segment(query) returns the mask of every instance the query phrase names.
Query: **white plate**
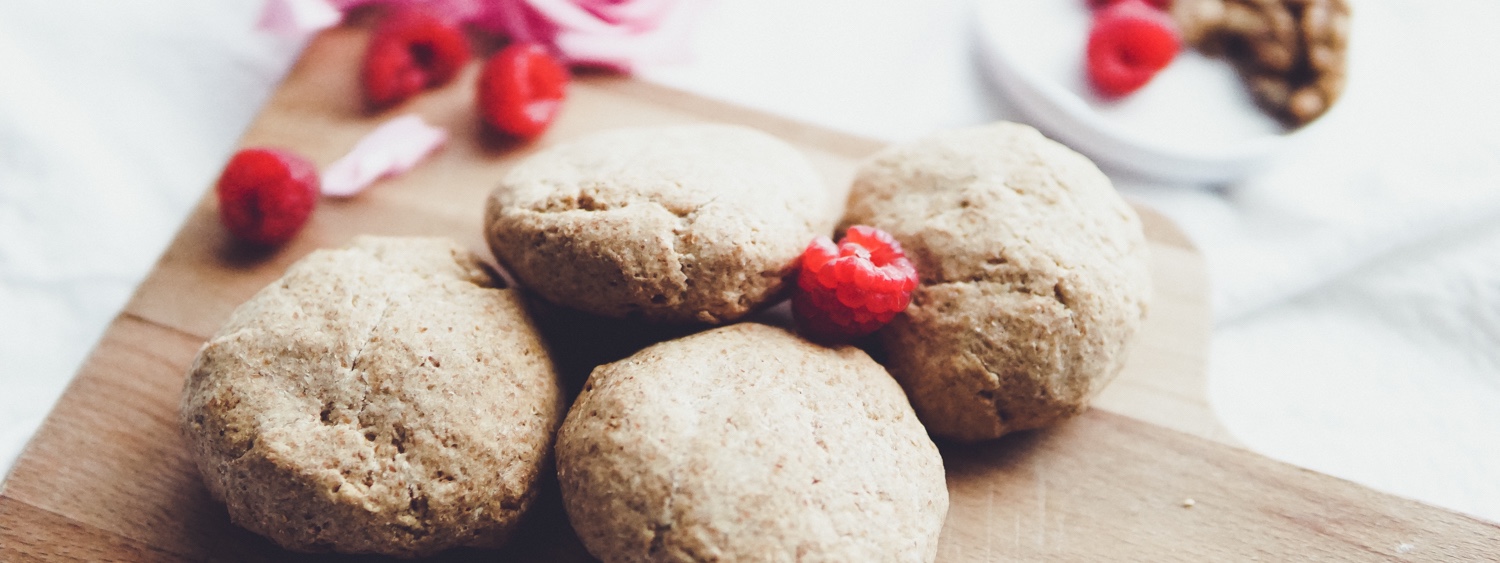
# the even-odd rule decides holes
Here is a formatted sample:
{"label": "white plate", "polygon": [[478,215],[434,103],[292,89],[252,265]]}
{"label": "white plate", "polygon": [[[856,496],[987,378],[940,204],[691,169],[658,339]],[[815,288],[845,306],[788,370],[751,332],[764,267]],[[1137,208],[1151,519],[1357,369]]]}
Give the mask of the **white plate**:
{"label": "white plate", "polygon": [[1083,0],[977,0],[975,5],[980,47],[995,83],[1027,118],[1043,132],[1094,159],[1104,169],[1158,181],[1217,184],[1241,178],[1266,164],[1286,143],[1291,133],[1255,106],[1240,78],[1226,61],[1206,58],[1188,48],[1143,88],[1119,100],[1108,100],[1093,94],[1084,75],[1084,55],[1092,15]]}

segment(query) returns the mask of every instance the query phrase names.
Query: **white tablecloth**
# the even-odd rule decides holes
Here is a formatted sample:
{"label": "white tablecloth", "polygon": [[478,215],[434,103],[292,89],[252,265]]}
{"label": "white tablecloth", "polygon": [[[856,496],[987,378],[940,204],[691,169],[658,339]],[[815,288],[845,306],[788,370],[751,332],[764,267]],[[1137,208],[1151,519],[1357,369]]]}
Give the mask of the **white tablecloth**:
{"label": "white tablecloth", "polygon": [[[1209,261],[1218,313],[1210,366],[1211,401],[1231,432],[1253,450],[1395,493],[1500,520],[1500,220],[1500,72],[1499,7],[1486,0],[1357,0],[1355,75],[1340,115],[1263,174],[1224,189],[1120,183],[1125,194],[1163,210],[1191,233]],[[297,42],[254,32],[259,2],[209,3],[174,0],[123,3],[31,0],[0,5],[0,367],[0,472],[8,467],[114,314],[153,263],[297,52]],[[990,86],[974,57],[967,1],[720,0],[701,23],[691,64],[643,69],[648,79],[843,130],[899,142],[941,128],[1004,118],[1022,120]]]}

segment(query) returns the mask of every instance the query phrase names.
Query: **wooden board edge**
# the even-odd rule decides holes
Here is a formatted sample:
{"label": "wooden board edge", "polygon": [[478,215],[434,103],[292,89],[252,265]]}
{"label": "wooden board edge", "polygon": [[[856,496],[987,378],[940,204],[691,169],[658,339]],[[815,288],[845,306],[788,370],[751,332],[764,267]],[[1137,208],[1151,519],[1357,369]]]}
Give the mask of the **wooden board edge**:
{"label": "wooden board edge", "polygon": [[76,520],[13,498],[0,493],[0,561],[41,561],[62,560],[85,561],[187,561],[180,555],[124,536],[82,523]]}

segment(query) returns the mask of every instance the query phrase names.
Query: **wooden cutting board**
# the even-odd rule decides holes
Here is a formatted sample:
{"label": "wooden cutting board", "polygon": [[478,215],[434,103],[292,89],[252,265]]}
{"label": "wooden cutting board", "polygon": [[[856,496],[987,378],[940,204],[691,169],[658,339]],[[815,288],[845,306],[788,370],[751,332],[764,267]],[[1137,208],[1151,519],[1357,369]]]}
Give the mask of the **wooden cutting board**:
{"label": "wooden cutting board", "polygon": [[[585,77],[576,82],[560,122],[537,144],[517,145],[480,132],[470,100],[476,68],[473,64],[456,83],[381,116],[366,116],[359,108],[355,72],[366,37],[360,29],[335,29],[315,39],[241,142],[289,147],[326,165],[382,120],[404,112],[417,112],[452,132],[452,144],[423,166],[352,201],[325,201],[303,234],[276,253],[249,253],[232,245],[218,225],[213,198],[201,201],[159,263],[109,329],[0,489],[0,560],[203,560],[264,561],[340,559],[287,553],[231,523],[201,485],[175,428],[181,381],[197,349],[236,306],[312,249],[341,245],[358,233],[449,235],[484,253],[479,227],[483,198],[510,164],[541,146],[599,129],[630,125],[715,121],[747,124],[775,134],[803,149],[827,177],[831,189],[847,184],[855,162],[880,144],[621,78]],[[1500,526],[1273,461],[1230,445],[1204,400],[1203,371],[1209,320],[1202,261],[1179,231],[1158,214],[1141,210],[1152,246],[1156,294],[1152,312],[1123,375],[1097,401],[1099,408],[1055,428],[979,445],[943,448],[952,503],[941,545],[940,561],[1041,560],[1493,560],[1500,555]],[[502,553],[460,550],[442,558],[460,560],[581,561],[589,559],[569,530],[554,492],[544,496],[517,543]]]}

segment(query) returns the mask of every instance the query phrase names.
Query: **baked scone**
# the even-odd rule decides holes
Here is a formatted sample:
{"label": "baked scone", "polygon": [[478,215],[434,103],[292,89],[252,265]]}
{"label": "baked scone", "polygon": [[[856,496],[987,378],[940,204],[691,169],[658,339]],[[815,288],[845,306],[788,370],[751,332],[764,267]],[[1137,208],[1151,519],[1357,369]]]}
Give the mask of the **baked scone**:
{"label": "baked scone", "polygon": [[927,429],[935,435],[961,441],[986,440],[1014,431],[1041,427],[1077,414],[1121,370],[1129,343],[1145,317],[1150,293],[1147,247],[1138,215],[1118,195],[1107,178],[1086,158],[1021,124],[1002,123],[942,133],[907,145],[888,148],[863,163],[857,171],[843,225],[865,224],[884,229],[900,242],[922,278],[907,311],[878,333],[888,357],[887,368],[905,389]]}
{"label": "baked scone", "polygon": [[210,493],[226,504],[232,521],[289,549],[419,556],[458,546],[491,547],[503,543],[534,497],[537,482],[550,468],[550,446],[565,407],[553,365],[515,291],[493,288],[490,277],[472,254],[447,239],[361,237],[345,249],[314,251],[236,310],[218,333],[201,349],[187,379],[180,411],[181,430]]}
{"label": "baked scone", "polygon": [[824,348],[767,325],[741,323],[654,345],[626,359],[596,368],[565,420],[557,444],[558,473],[568,517],[591,554],[607,562],[648,561],[933,561],[948,502],[941,457],[894,380],[862,351],[854,347]]}
{"label": "baked scone", "polygon": [[816,235],[829,232],[842,211],[842,194],[832,195],[805,157],[790,145],[753,129],[727,125],[691,125],[613,130],[592,135],[539,152],[513,167],[487,201],[485,221],[486,236],[497,259],[525,286],[554,303],[597,315],[675,323],[721,323],[732,321],[779,297],[804,246]]}

